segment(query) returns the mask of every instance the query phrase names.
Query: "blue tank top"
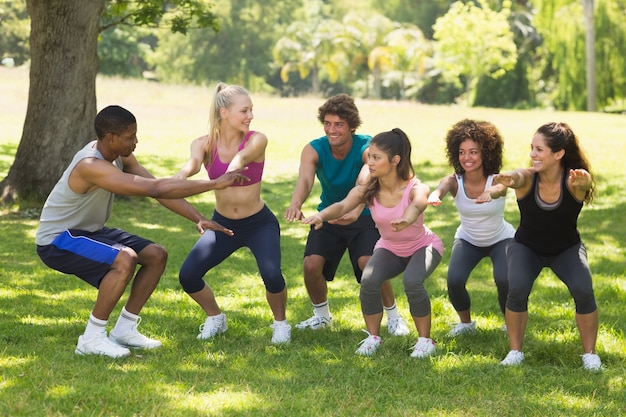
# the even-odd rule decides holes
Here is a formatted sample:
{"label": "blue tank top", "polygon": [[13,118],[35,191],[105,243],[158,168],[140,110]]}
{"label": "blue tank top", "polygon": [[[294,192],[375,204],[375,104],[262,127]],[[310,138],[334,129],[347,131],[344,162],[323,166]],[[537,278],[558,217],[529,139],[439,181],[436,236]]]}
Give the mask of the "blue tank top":
{"label": "blue tank top", "polygon": [[[318,212],[334,203],[343,200],[354,186],[359,173],[363,165],[362,156],[364,151],[369,145],[372,136],[366,135],[354,134],[352,147],[344,159],[340,160],[333,157],[327,135],[311,141],[310,144],[318,155],[318,164],[316,170],[316,175],[322,186],[321,201],[318,207]],[[366,207],[362,213],[369,215],[369,209]]]}

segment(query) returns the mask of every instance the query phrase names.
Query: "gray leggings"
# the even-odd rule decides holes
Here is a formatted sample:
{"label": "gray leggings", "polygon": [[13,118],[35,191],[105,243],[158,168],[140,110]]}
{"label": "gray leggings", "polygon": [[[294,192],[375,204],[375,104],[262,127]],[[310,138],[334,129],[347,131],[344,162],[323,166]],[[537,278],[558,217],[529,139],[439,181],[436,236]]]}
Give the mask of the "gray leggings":
{"label": "gray leggings", "polygon": [[507,302],[507,308],[514,312],[526,312],[528,308],[528,299],[534,282],[544,267],[549,267],[555,274],[567,287],[574,300],[577,314],[588,314],[594,312],[597,308],[593,290],[592,278],[588,263],[586,250],[582,242],[571,247],[552,257],[543,257],[538,255],[525,245],[513,240],[507,246],[508,275],[509,279],[509,290]]}
{"label": "gray leggings", "polygon": [[502,313],[504,313],[506,304],[508,290],[506,248],[507,243],[513,239],[505,239],[490,246],[484,247],[478,247],[462,239],[455,239],[452,249],[448,268],[447,279],[448,294],[451,302],[456,311],[465,311],[470,309],[471,303],[470,297],[466,287],[467,282],[472,271],[483,258],[488,257],[491,259],[493,266],[493,276],[497,289],[499,306]]}
{"label": "gray leggings", "polygon": [[403,282],[410,309],[411,315],[415,317],[423,317],[431,313],[431,306],[428,294],[424,286],[424,281],[430,276],[441,260],[441,255],[431,245],[420,249],[409,257],[400,257],[385,249],[379,248],[375,250],[363,271],[360,290],[361,309],[363,314],[368,315],[377,314],[383,312],[383,305],[381,299],[381,287],[384,281],[393,278],[403,272]]}

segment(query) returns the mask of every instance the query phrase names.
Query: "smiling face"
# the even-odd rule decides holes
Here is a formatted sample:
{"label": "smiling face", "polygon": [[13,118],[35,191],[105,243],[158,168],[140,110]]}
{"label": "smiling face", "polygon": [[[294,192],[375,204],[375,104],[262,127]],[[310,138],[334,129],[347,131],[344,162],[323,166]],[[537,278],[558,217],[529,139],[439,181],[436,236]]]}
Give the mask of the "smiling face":
{"label": "smiling face", "polygon": [[325,114],[323,123],[324,131],[328,138],[331,147],[340,147],[351,142],[353,133],[347,121],[336,115],[330,114]]}
{"label": "smiling face", "polygon": [[482,153],[480,147],[474,140],[470,139],[466,139],[460,144],[459,149],[459,162],[463,168],[466,173],[470,173],[478,170],[482,170],[483,165],[482,160]]}
{"label": "smiling face", "polygon": [[557,152],[553,152],[548,145],[547,147],[545,136],[540,133],[536,133],[533,137],[531,143],[531,149],[529,155],[531,159],[532,167],[531,167],[534,172],[541,172],[555,167],[556,166],[560,167],[560,161],[564,153],[563,149]]}
{"label": "smiling face", "polygon": [[246,133],[249,131],[250,124],[254,117],[253,112],[253,107],[251,99],[248,95],[240,94],[233,98],[233,101],[230,107],[220,109],[221,118],[224,123],[236,130]]}

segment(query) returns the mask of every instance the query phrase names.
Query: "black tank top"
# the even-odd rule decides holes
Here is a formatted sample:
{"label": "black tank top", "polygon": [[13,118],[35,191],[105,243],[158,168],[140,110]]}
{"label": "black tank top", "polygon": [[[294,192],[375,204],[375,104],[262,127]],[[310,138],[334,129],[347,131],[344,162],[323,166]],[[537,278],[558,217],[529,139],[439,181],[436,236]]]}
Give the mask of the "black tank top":
{"label": "black tank top", "polygon": [[539,177],[536,172],[533,176],[533,183],[529,193],[517,201],[520,212],[520,223],[514,238],[528,247],[541,256],[555,256],[570,247],[580,242],[580,237],[577,227],[577,219],[584,203],[576,200],[567,186],[567,171],[564,169],[561,186],[561,194],[558,201],[553,205],[540,201],[538,185]]}

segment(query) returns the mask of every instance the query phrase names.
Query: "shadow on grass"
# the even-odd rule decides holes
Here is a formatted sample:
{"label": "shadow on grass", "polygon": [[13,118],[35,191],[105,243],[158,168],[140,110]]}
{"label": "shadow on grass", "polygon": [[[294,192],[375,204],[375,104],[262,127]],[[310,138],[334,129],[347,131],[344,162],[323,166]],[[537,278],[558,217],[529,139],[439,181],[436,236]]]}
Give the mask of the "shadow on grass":
{"label": "shadow on grass", "polygon": [[[240,250],[206,275],[229,319],[229,331],[208,343],[194,339],[205,314],[181,289],[177,279],[178,269],[198,237],[194,225],[161,207],[156,201],[144,198],[118,198],[110,224],[156,241],[167,248],[170,256],[165,274],[144,312],[144,332],[164,340],[163,349],[139,353],[121,361],[74,355],[73,350],[94,302],[96,291],[75,277],[48,270],[36,256],[33,238],[37,222],[14,213],[0,218],[0,265],[0,338],[4,343],[2,364],[4,405],[0,405],[1,415],[56,414],[86,413],[151,415],[224,416],[274,415],[389,415],[390,410],[400,410],[399,415],[442,414],[488,415],[492,411],[512,415],[617,415],[625,399],[624,385],[614,382],[624,368],[624,357],[618,353],[606,354],[599,348],[610,371],[591,375],[580,370],[580,344],[574,322],[574,307],[566,287],[547,272],[540,277],[532,294],[527,339],[527,364],[516,370],[497,366],[508,349],[491,275],[491,264],[484,260],[473,273],[468,285],[480,331],[471,337],[450,338],[445,335],[456,316],[447,299],[445,280],[450,249],[459,218],[449,196],[440,207],[427,209],[426,222],[444,241],[446,249],[442,262],[427,282],[433,306],[433,336],[438,343],[438,355],[428,360],[413,360],[407,355],[416,337],[392,338],[383,333],[384,344],[374,359],[360,358],[353,354],[364,334],[358,303],[358,288],[346,258],[342,261],[336,280],[329,285],[331,308],[337,316],[334,328],[319,332],[293,330],[290,346],[270,346],[271,316],[254,258],[247,249]],[[614,278],[623,274],[623,259],[601,250],[608,238],[617,249],[626,246],[621,218],[626,208],[621,200],[616,204],[583,209],[580,222],[596,281],[596,293],[601,310],[601,333],[605,322],[623,343],[625,329],[622,318],[626,298]],[[290,293],[288,314],[292,323],[310,317],[311,307],[302,279],[302,256],[307,230],[282,220],[295,184],[295,176],[264,183],[263,198],[281,222],[282,265]],[[449,168],[424,164],[417,169],[419,177],[433,189]],[[86,380],[89,386],[107,386],[107,395],[124,398],[123,410],[117,401],[110,405],[82,390]],[[402,315],[409,320],[408,309],[400,278],[392,280]],[[211,193],[189,200],[209,217],[213,207]],[[179,165],[174,159],[162,158],[153,162],[173,174]],[[507,203],[506,219],[517,219],[517,206]],[[459,395],[459,384],[471,391],[471,402]],[[306,209],[315,210],[316,199],[312,197]]]}

